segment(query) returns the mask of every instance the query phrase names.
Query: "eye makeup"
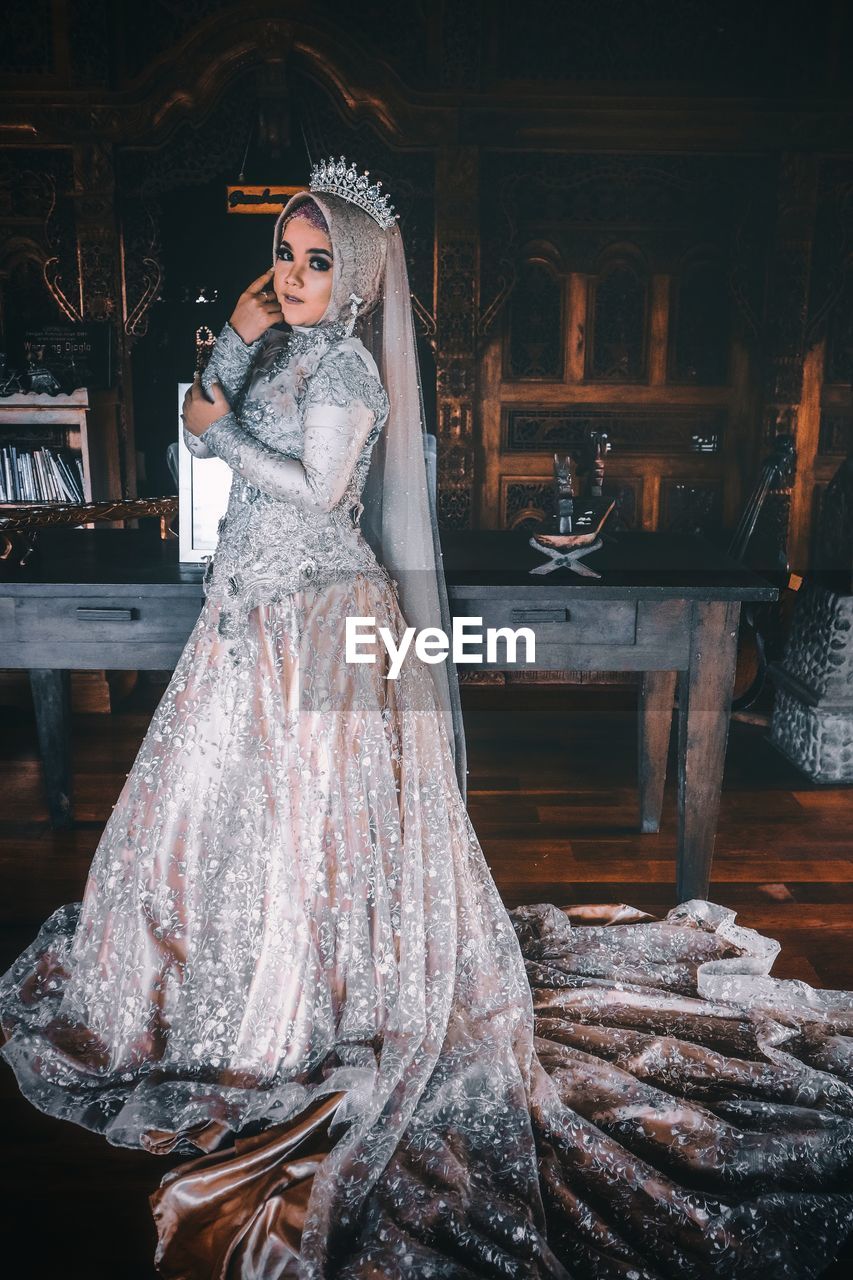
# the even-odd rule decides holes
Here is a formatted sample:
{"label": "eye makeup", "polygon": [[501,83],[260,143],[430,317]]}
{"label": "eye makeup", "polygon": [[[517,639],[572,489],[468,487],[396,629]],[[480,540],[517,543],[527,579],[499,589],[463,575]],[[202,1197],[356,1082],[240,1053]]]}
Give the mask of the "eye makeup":
{"label": "eye makeup", "polygon": [[[330,252],[322,248],[315,248],[306,251],[306,256],[309,256],[312,266],[316,263],[321,263],[324,269],[329,269],[332,264],[332,256]],[[286,240],[281,240],[277,254],[277,258],[285,261],[285,255],[293,256],[293,250]]]}

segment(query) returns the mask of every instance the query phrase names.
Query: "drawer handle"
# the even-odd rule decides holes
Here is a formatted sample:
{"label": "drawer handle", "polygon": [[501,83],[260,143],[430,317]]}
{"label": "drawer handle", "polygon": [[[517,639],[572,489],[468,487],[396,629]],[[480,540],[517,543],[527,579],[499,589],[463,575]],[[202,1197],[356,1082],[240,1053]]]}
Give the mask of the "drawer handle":
{"label": "drawer handle", "polygon": [[512,608],[511,613],[512,622],[528,622],[532,623],[561,622],[569,620],[570,615],[568,608],[561,608],[543,609],[527,608]]}
{"label": "drawer handle", "polygon": [[76,615],[78,619],[86,621],[115,621],[128,622],[133,621],[132,610],[127,608],[93,607],[77,606]]}

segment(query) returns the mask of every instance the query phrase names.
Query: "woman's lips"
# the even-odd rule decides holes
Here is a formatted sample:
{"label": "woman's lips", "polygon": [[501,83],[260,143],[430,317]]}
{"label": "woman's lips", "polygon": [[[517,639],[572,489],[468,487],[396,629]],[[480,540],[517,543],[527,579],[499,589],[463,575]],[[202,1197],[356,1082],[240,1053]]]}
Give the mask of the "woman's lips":
{"label": "woman's lips", "polygon": [[286,294],[284,296],[284,300],[289,303],[300,304],[301,306],[302,300]]}

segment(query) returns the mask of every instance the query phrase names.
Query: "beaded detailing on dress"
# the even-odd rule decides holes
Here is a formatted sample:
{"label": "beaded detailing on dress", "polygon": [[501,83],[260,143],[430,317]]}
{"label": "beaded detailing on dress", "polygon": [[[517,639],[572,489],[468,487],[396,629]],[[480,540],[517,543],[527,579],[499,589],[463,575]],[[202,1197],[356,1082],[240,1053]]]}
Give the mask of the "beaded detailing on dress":
{"label": "beaded detailing on dress", "polygon": [[[356,337],[346,337],[342,321],[305,330],[295,329],[286,339],[277,333],[248,348],[227,325],[217,344],[213,374],[232,392],[232,411],[206,430],[200,441],[235,470],[227,510],[219,525],[219,544],[204,577],[205,595],[220,606],[219,632],[235,641],[245,634],[247,613],[260,602],[272,602],[308,585],[324,585],[362,573],[390,580],[359,529],[360,501],[373,446],[388,416],[388,399],[371,356]],[[252,356],[257,360],[248,378]]]}

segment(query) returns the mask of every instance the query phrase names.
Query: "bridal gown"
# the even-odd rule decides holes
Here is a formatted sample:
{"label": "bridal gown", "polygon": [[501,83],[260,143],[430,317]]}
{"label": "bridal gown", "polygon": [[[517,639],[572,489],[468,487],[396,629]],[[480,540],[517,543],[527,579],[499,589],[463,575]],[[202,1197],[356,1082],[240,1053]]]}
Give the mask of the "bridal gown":
{"label": "bridal gown", "polygon": [[371,358],[359,340],[336,324],[247,345],[226,325],[210,364],[234,409],[189,446],[225,458],[235,473],[201,612],[102,835],[81,904],[60,907],[1,982],[4,1053],[27,1097],[42,1110],[104,1134],[114,1144],[188,1155],[153,1196],[161,1274],[195,1280],[275,1280],[282,1276],[633,1280],[815,1277],[835,1257],[853,1222],[853,996],[769,977],[778,945],[735,923],[732,911],[694,900],[653,921],[639,912],[503,906],[464,807],[429,667],[409,658],[394,681],[382,648],[375,664],[345,661],[345,618],[372,617],[399,639],[405,626],[394,585],[359,529],[360,489],[389,404]]}

